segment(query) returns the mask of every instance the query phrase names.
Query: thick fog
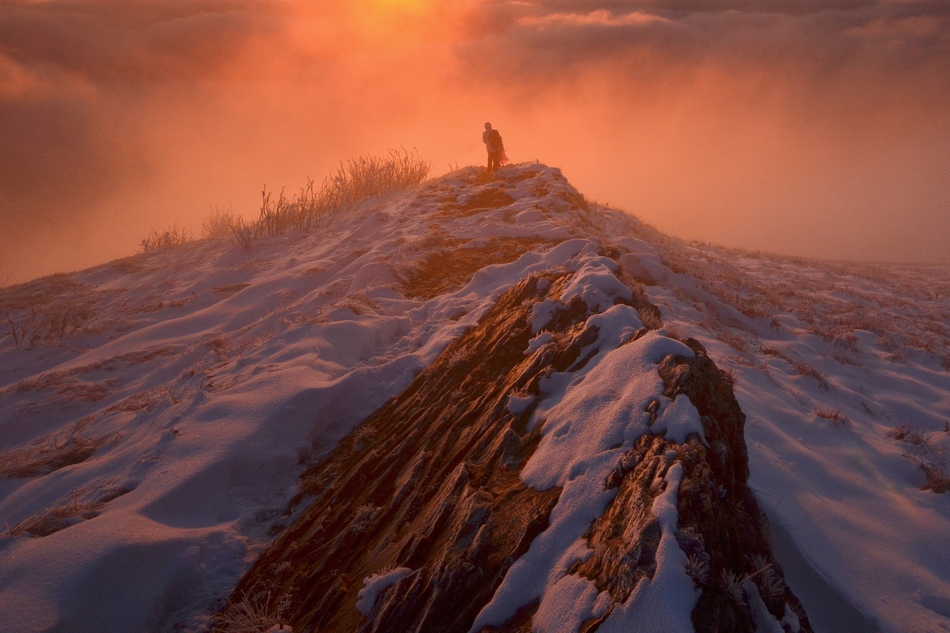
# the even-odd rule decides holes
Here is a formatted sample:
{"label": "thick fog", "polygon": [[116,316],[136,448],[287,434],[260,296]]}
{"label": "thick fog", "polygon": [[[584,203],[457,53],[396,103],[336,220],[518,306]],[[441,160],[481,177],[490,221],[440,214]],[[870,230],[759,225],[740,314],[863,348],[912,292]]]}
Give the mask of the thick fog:
{"label": "thick fog", "polygon": [[320,181],[344,158],[405,146],[432,160],[434,174],[483,161],[482,124],[489,120],[503,133],[509,158],[555,164],[590,199],[629,211],[670,234],[738,247],[814,257],[950,263],[950,4],[940,1],[889,0],[682,1],[300,0],[58,0],[5,2],[0,13],[0,281],[11,283],[133,254],[148,230],[184,225],[200,238],[202,220],[214,206],[255,218],[262,188],[296,190],[310,177]]}

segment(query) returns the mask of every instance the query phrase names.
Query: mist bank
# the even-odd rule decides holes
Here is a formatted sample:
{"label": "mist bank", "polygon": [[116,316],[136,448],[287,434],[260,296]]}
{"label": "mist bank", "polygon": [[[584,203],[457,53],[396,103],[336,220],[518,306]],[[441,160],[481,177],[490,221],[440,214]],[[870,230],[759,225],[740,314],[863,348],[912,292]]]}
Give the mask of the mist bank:
{"label": "mist bank", "polygon": [[315,8],[300,2],[193,0],[123,2],[95,0],[9,3],[0,17],[0,278],[10,283],[132,254],[149,229],[178,224],[200,236],[202,220],[214,206],[255,218],[262,188],[296,190],[310,177],[319,181],[349,156],[384,152],[391,147],[415,148],[433,163],[434,174],[484,160],[479,134],[486,119],[502,131],[510,158],[557,164],[590,199],[626,210],[674,235],[739,247],[812,257],[950,263],[950,181],[945,177],[950,154],[950,6],[935,2],[769,2],[765,3],[621,2],[326,2]]}

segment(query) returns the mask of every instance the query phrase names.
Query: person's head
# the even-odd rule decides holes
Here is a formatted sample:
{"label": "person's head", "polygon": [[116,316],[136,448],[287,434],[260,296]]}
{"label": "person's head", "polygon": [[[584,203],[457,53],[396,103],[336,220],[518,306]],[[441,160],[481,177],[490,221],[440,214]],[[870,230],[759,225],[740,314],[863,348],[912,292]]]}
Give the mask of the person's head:
{"label": "person's head", "polygon": [[491,130],[492,128],[491,123],[486,121],[485,126],[486,131]]}

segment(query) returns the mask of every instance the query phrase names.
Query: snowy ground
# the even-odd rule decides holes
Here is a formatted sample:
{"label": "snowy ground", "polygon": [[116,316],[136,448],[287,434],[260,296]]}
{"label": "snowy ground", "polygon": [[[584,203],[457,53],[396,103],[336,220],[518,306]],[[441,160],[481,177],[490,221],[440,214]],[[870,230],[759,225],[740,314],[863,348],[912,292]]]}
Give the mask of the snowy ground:
{"label": "snowy ground", "polygon": [[660,256],[684,275],[665,269],[662,284],[648,289],[652,301],[661,307],[666,327],[701,340],[719,366],[733,372],[737,397],[748,418],[746,430],[752,473],[750,483],[774,525],[780,558],[818,631],[950,631],[950,497],[924,489],[930,471],[937,480],[950,474],[950,273],[947,267],[826,263],[774,258],[661,240]]}
{"label": "snowy ground", "polygon": [[[950,629],[950,497],[923,490],[926,468],[947,473],[950,413],[950,271],[946,267],[850,266],[761,257],[672,241],[614,211],[581,212],[571,205],[575,195],[556,170],[524,165],[502,171],[497,182],[475,182],[472,170],[463,170],[390,199],[367,202],[316,234],[264,238],[246,252],[231,239],[200,242],[0,290],[0,317],[10,319],[0,337],[0,601],[3,631],[197,631],[266,541],[305,463],[323,453],[366,415],[400,390],[504,290],[529,272],[569,263],[600,239],[632,254],[623,259],[651,284],[647,294],[662,310],[667,332],[701,339],[718,365],[733,371],[738,399],[747,416],[753,486],[776,527],[780,556],[818,631],[874,630],[920,632]],[[653,511],[668,514],[669,499]]]}

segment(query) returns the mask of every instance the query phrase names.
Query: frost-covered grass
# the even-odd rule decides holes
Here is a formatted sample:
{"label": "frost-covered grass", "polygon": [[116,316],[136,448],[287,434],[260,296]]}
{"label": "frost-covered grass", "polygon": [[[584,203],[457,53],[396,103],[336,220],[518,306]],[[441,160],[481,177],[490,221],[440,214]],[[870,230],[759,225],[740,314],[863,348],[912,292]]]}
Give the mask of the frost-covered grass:
{"label": "frost-covered grass", "polygon": [[218,616],[215,621],[215,629],[224,633],[269,633],[273,631],[290,631],[290,627],[286,624],[287,598],[283,596],[277,600],[272,600],[270,593],[260,596],[249,596],[245,594],[226,612]]}
{"label": "frost-covered grass", "polygon": [[151,230],[147,236],[141,240],[140,244],[142,253],[146,253],[152,251],[162,249],[172,249],[183,245],[192,240],[192,234],[190,230],[174,225],[162,231]]}
{"label": "frost-covered grass", "polygon": [[[93,455],[98,448],[110,440],[105,437],[84,437],[80,434],[84,425],[81,421],[65,432],[40,438],[24,446],[0,453],[0,477],[11,478],[25,478],[44,475],[62,468],[83,462]],[[111,441],[117,441],[119,437],[114,437]]]}
{"label": "frost-covered grass", "polygon": [[235,226],[236,219],[231,209],[223,211],[214,206],[210,215],[205,218],[202,223],[202,233],[204,238],[211,239],[215,239],[230,236]]}
{"label": "frost-covered grass", "polygon": [[288,198],[282,189],[276,196],[264,188],[259,218],[248,224],[239,218],[231,223],[230,230],[242,246],[249,249],[251,240],[270,235],[282,235],[289,231],[310,231],[322,226],[335,216],[363,201],[388,195],[425,182],[430,170],[430,164],[414,152],[403,150],[390,150],[386,156],[366,155],[350,159],[325,179],[319,188],[312,179],[297,193]]}

